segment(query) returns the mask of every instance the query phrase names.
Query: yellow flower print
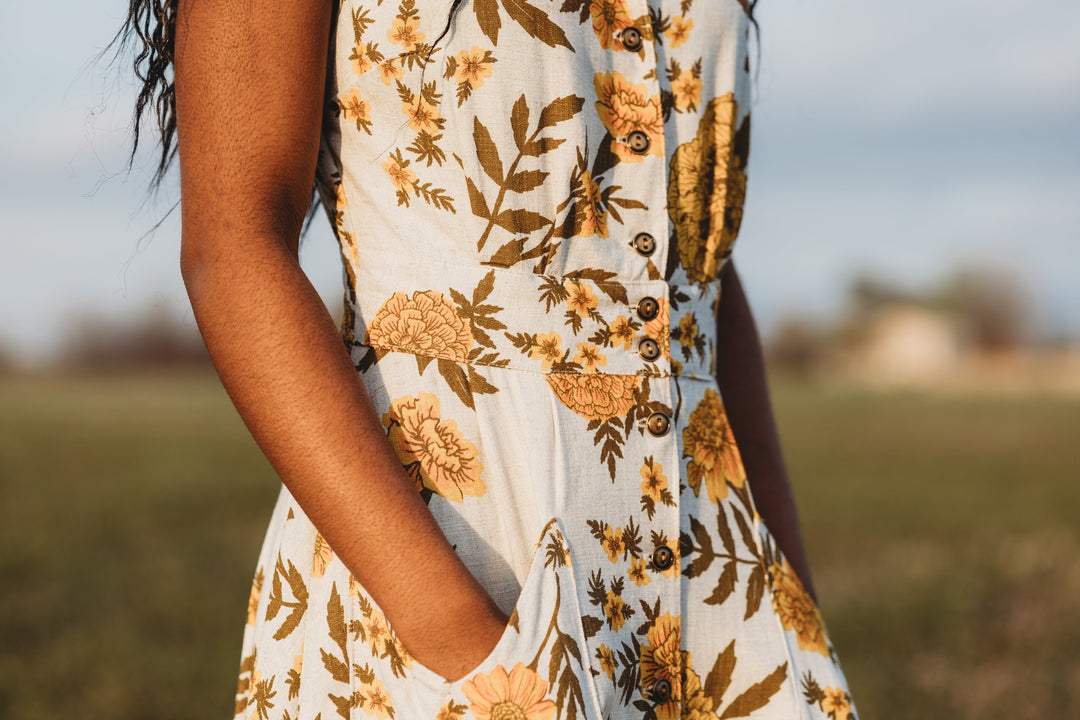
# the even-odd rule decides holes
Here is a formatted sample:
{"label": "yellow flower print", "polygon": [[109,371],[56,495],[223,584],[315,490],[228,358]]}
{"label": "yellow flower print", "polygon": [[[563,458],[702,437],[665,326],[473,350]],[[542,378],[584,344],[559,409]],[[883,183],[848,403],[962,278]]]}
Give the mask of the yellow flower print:
{"label": "yellow flower print", "polygon": [[631,350],[636,332],[628,318],[620,315],[609,325],[610,339],[613,345],[623,344],[623,350]]}
{"label": "yellow flower print", "polygon": [[683,70],[672,83],[672,91],[676,109],[683,111],[695,108],[701,103],[702,81],[699,77],[695,77],[691,70]]}
{"label": "yellow flower print", "polygon": [[705,692],[700,678],[690,665],[690,654],[685,652],[683,661],[684,667],[684,675],[683,700],[680,720],[715,720],[716,715],[713,711],[713,700]]}
{"label": "yellow flower print", "polygon": [[338,103],[343,119],[356,124],[358,130],[363,130],[370,135],[372,122],[370,102],[362,98],[360,91],[356,88],[350,88],[347,92],[339,97]]}
{"label": "yellow flower print", "polygon": [[349,58],[352,62],[352,68],[355,75],[360,76],[367,72],[372,66],[372,62],[368,54],[368,44],[361,42],[355,45]]}
{"label": "yellow flower print", "polygon": [[769,567],[770,585],[772,592],[772,605],[784,628],[795,632],[798,644],[801,649],[818,653],[826,657],[830,657],[824,626],[818,608],[786,561],[782,564],[774,563]]}
{"label": "yellow flower print", "polygon": [[542,360],[542,367],[545,372],[551,369],[552,365],[560,360],[562,356],[561,343],[561,338],[558,333],[553,332],[549,333],[541,333],[536,336],[536,343],[530,351],[530,357],[535,360]]}
{"label": "yellow flower print", "polygon": [[436,720],[464,720],[464,716],[465,706],[458,705],[451,700],[440,708],[436,716]]}
{"label": "yellow flower print", "polygon": [[603,537],[601,544],[608,557],[611,562],[617,562],[620,556],[625,552],[626,548],[622,528],[617,527],[613,528],[607,524],[604,529]]}
{"label": "yellow flower print", "polygon": [[597,650],[595,655],[603,672],[608,676],[609,680],[614,680],[615,666],[615,660],[613,652],[606,644],[601,644]]}
{"label": "yellow flower print", "polygon": [[644,463],[640,470],[640,475],[643,479],[641,485],[642,495],[651,499],[655,503],[662,502],[663,492],[668,489],[668,480],[663,473],[663,467],[659,462],[653,461]]}
{"label": "yellow flower print", "polygon": [[380,655],[384,652],[385,646],[388,642],[392,643],[390,630],[383,614],[379,611],[373,611],[365,615],[361,621],[361,628],[362,636],[371,649],[373,654]]}
{"label": "yellow flower print", "polygon": [[694,313],[686,313],[680,320],[678,327],[679,329],[679,343],[689,346],[694,345],[694,338],[699,334],[699,330]]}
{"label": "yellow flower print", "polygon": [[577,345],[578,352],[574,357],[574,361],[582,366],[584,372],[589,373],[597,372],[598,367],[602,367],[606,365],[607,361],[606,355],[601,352],[599,347],[591,343],[586,342],[582,342]]}
{"label": "yellow flower print", "polygon": [[581,179],[584,191],[584,196],[578,207],[578,226],[575,231],[575,235],[582,237],[590,237],[595,236],[606,239],[609,235],[607,220],[607,213],[603,208],[602,194],[599,186],[589,171],[585,170],[582,174]]}
{"label": "yellow flower print", "polygon": [[639,587],[647,586],[651,582],[651,577],[647,570],[647,562],[642,558],[635,557],[631,559],[631,565],[627,573],[629,578]]}
{"label": "yellow flower print", "polygon": [[690,32],[693,28],[694,24],[692,19],[688,19],[681,15],[672,17],[670,26],[664,33],[669,42],[672,49],[680,47],[689,37]]}
{"label": "yellow flower print", "polygon": [[333,552],[329,545],[320,533],[316,533],[312,570],[311,576],[317,578],[321,578],[325,573],[327,567],[333,558]]}
{"label": "yellow flower print", "polygon": [[492,75],[492,67],[493,61],[490,57],[489,52],[478,46],[474,46],[469,50],[463,50],[455,55],[456,66],[452,81],[459,84],[468,83],[471,89],[475,90],[482,86],[484,80]]}
{"label": "yellow flower print", "polygon": [[613,42],[615,35],[624,29],[634,24],[627,8],[626,0],[591,0],[589,4],[589,12],[591,16],[594,31],[602,49],[622,49],[621,44]]}
{"label": "yellow flower print", "polygon": [[739,452],[719,394],[713,388],[707,388],[704,396],[691,413],[686,427],[683,431],[684,457],[691,457],[688,467],[688,484],[698,496],[703,480],[709,499],[714,503],[727,496],[729,483],[736,488],[744,488],[746,476]]}
{"label": "yellow flower print", "polygon": [[399,45],[407,52],[413,51],[416,45],[425,39],[425,34],[418,31],[419,21],[416,17],[403,17],[399,16],[394,21],[391,27],[387,32],[388,39],[391,43]]}
{"label": "yellow flower print", "polygon": [[401,79],[404,75],[404,69],[400,61],[396,58],[391,58],[380,63],[378,67],[381,80],[385,86],[390,86],[396,81]]}
{"label": "yellow flower print", "polygon": [[391,155],[382,165],[382,169],[388,174],[395,189],[408,193],[414,190],[417,179],[416,174],[410,169],[403,165],[399,157]]}
{"label": "yellow flower print", "polygon": [[618,632],[625,623],[627,617],[626,606],[622,596],[609,589],[603,608],[609,627],[614,631]]}
{"label": "yellow flower print", "polygon": [[539,674],[518,662],[509,673],[499,664],[490,674],[478,674],[463,683],[462,689],[471,702],[470,711],[476,720],[552,720],[558,708],[551,699],[545,697],[548,684]]}
{"label": "yellow flower print", "polygon": [[749,120],[744,121],[737,132],[735,126],[738,111],[733,92],[708,101],[694,139],[678,146],[671,158],[667,202],[669,216],[675,227],[679,260],[691,282],[702,283],[714,280],[737,235],[741,222],[746,182],[745,169],[749,144]]}
{"label": "yellow flower print", "polygon": [[481,475],[483,467],[479,459],[477,447],[462,435],[453,419],[440,419],[438,397],[421,391],[417,397],[405,396],[392,402],[388,411],[382,415],[382,422],[388,429],[388,437],[400,461],[412,474],[417,484],[451,501],[462,502],[463,496],[482,497],[487,490]]}
{"label": "yellow flower print", "polygon": [[[616,70],[610,73],[597,73],[594,77],[594,87],[597,99],[595,107],[602,122],[614,138],[623,140],[632,131],[643,131],[650,139],[648,154],[663,158],[663,120],[659,94],[649,95],[646,85],[632,83]],[[639,162],[643,158],[629,149],[624,142],[616,142],[613,149],[621,161]]]}
{"label": "yellow flower print", "polygon": [[388,694],[382,682],[375,678],[369,683],[364,683],[357,692],[359,703],[359,708],[369,715],[384,720],[393,715],[393,708]]}
{"label": "yellow flower print", "polygon": [[827,687],[823,689],[824,695],[820,702],[821,709],[831,718],[835,720],[847,720],[851,715],[850,697],[842,688],[836,687]]}
{"label": "yellow flower print", "polygon": [[439,131],[441,117],[437,105],[431,103],[421,95],[416,94],[411,101],[401,103],[401,110],[408,119],[409,128],[418,133],[423,132],[433,133]]}
{"label": "yellow flower print", "polygon": [[647,633],[646,643],[641,647],[640,662],[640,681],[643,694],[647,695],[651,687],[661,680],[665,680],[671,684],[670,698],[665,702],[655,706],[657,720],[676,720],[679,716],[679,708],[682,695],[681,687],[683,663],[683,653],[681,647],[681,625],[679,616],[674,616],[667,612],[657,618]]}
{"label": "yellow flower print", "polygon": [[590,311],[598,308],[598,298],[587,284],[573,280],[569,280],[565,282],[565,287],[569,295],[567,299],[568,308],[577,314],[580,318],[585,319],[589,317]]}
{"label": "yellow flower print", "polygon": [[616,417],[624,417],[634,403],[634,392],[640,384],[641,375],[631,375],[556,373],[545,376],[548,384],[560,402],[580,416],[588,420],[606,420]]}
{"label": "yellow flower print", "polygon": [[473,343],[473,337],[469,326],[459,315],[454,305],[438,291],[415,291],[411,299],[403,292],[397,292],[380,307],[366,331],[366,343],[372,347],[411,353],[461,362],[466,360]]}

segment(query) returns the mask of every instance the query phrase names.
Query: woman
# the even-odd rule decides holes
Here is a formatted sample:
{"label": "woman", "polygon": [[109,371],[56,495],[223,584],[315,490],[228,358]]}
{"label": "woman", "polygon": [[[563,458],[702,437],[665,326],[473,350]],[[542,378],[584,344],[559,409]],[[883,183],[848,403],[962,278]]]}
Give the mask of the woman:
{"label": "woman", "polygon": [[[237,717],[447,719],[854,717],[845,682],[816,608],[767,394],[756,330],[729,253],[740,223],[749,137],[749,7],[732,0],[354,0],[152,3],[132,0],[130,26],[148,41],[143,106],[157,97],[165,169],[175,126],[181,166],[183,275],[199,325],[229,396],[284,483],[264,545],[251,595],[236,711]],[[298,239],[313,185],[334,224],[345,267],[346,316],[339,332],[297,263]],[[171,61],[176,95],[163,74]]]}

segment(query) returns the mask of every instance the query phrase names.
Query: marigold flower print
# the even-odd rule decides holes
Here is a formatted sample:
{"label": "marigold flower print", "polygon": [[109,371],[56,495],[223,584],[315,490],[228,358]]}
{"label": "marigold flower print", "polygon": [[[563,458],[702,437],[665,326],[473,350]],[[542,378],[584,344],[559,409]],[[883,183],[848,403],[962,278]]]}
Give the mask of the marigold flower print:
{"label": "marigold flower print", "polygon": [[598,298],[587,283],[580,282],[575,280],[568,280],[565,285],[568,294],[567,303],[569,310],[576,313],[580,318],[585,319],[589,317],[590,312],[598,307]]}
{"label": "marigold flower print", "polygon": [[589,12],[591,16],[593,29],[598,39],[601,48],[621,50],[622,45],[614,41],[615,35],[624,29],[633,25],[633,20],[628,11],[626,0],[592,0],[589,4]]}
{"label": "marigold flower print", "polygon": [[397,292],[381,306],[367,328],[366,343],[373,347],[462,362],[466,360],[473,343],[473,339],[469,325],[459,316],[456,307],[438,291],[415,291],[411,299],[403,292]]}
{"label": "marigold flower print", "polygon": [[489,53],[479,46],[474,46],[469,50],[463,50],[455,55],[456,65],[453,80],[457,84],[468,83],[471,89],[475,90],[481,87],[484,80],[492,75],[493,69],[493,62],[489,57]]}
{"label": "marigold flower print", "polygon": [[605,644],[601,644],[597,650],[595,655],[600,665],[601,669],[607,676],[610,680],[614,680],[616,666],[613,651]]}
{"label": "marigold flower print", "polygon": [[625,602],[621,595],[612,590],[608,590],[603,608],[609,627],[617,633],[625,623],[628,614]]}
{"label": "marigold flower print", "polygon": [[559,400],[567,407],[587,420],[606,420],[611,418],[625,416],[634,403],[634,393],[640,382],[640,376],[632,375],[552,373],[545,376],[549,386]]}
{"label": "marigold flower print", "polygon": [[605,354],[601,352],[599,347],[589,342],[582,342],[577,345],[578,352],[573,358],[575,362],[582,366],[583,372],[588,373],[593,373],[597,372],[599,367],[605,366],[607,362],[607,358]]}
{"label": "marigold flower print", "polygon": [[609,325],[610,336],[610,340],[614,346],[621,344],[624,350],[630,350],[636,335],[636,331],[627,317],[620,315]]}
{"label": "marigold flower print", "polygon": [[356,88],[351,88],[339,98],[338,103],[343,119],[355,124],[358,130],[362,130],[370,135],[372,126],[371,107],[370,102],[362,97],[360,91]]}
{"label": "marigold flower print", "polygon": [[695,109],[701,102],[702,81],[700,77],[696,77],[691,70],[683,70],[672,83],[672,91],[676,109],[682,111]]}
{"label": "marigold flower print", "polygon": [[419,21],[416,17],[398,17],[387,32],[387,37],[390,42],[399,45],[407,52],[413,51],[416,45],[425,39],[425,34],[418,31]]}
{"label": "marigold flower print", "polygon": [[407,193],[412,191],[416,184],[417,180],[417,176],[412,170],[405,166],[397,156],[392,156],[383,162],[382,167],[385,172],[390,176],[391,182],[396,189]]}
{"label": "marigold flower print", "polygon": [[713,701],[705,692],[699,675],[690,666],[690,657],[688,653],[684,661],[683,702],[680,720],[716,720],[716,715],[713,711]]}
{"label": "marigold flower print", "polygon": [[391,701],[383,683],[376,678],[372,682],[363,684],[357,692],[357,698],[359,702],[359,708],[367,714],[382,720],[392,717],[394,713]]}
{"label": "marigold flower print", "polygon": [[679,146],[672,155],[668,188],[668,213],[675,226],[679,259],[691,282],[704,283],[717,279],[722,260],[731,248],[740,227],[746,182],[745,168],[748,143],[745,139],[749,121],[745,121],[737,136],[734,124],[739,110],[731,92],[721,97],[710,100],[701,119],[695,138]]}
{"label": "marigold flower print", "polygon": [[[663,128],[663,118],[659,94],[649,95],[646,85],[632,83],[616,70],[610,73],[597,73],[594,78],[594,86],[596,97],[595,107],[601,120],[612,136],[618,140],[625,137],[634,131],[643,131],[649,138],[650,142],[647,154],[659,157],[664,157]],[[623,142],[616,142],[613,147],[620,160],[627,162],[639,162],[643,157],[628,149]]]}
{"label": "marigold flower print", "polygon": [[388,437],[400,461],[410,472],[419,487],[426,488],[451,501],[462,502],[463,496],[480,497],[487,491],[481,475],[483,467],[479,459],[477,447],[462,435],[453,419],[440,419],[438,397],[422,391],[417,397],[406,396],[393,401],[388,412],[383,415],[382,422],[388,429]]}
{"label": "marigold flower print", "polygon": [[821,709],[833,720],[847,720],[851,715],[851,709],[850,700],[848,695],[843,688],[835,687],[827,687],[823,689],[824,696],[820,702]]}
{"label": "marigold flower print", "polygon": [[650,689],[660,680],[665,680],[671,684],[671,692],[668,700],[655,707],[658,720],[674,720],[679,717],[679,707],[682,694],[681,689],[682,667],[681,630],[680,618],[669,613],[659,616],[648,630],[646,642],[641,648],[640,661],[640,682],[643,695],[647,697]]}
{"label": "marigold flower print", "polygon": [[688,40],[691,30],[693,29],[694,23],[692,19],[687,19],[683,15],[673,16],[669,28],[663,33],[669,42],[672,49],[676,49]]}
{"label": "marigold flower print", "polygon": [[560,334],[553,332],[548,333],[542,333],[537,335],[535,344],[530,351],[530,357],[542,361],[542,368],[545,372],[551,369],[552,365],[560,360],[562,355],[561,344],[562,340]]}
{"label": "marigold flower print", "polygon": [[402,113],[408,118],[408,125],[413,131],[418,133],[422,132],[433,133],[439,130],[441,117],[437,106],[431,103],[418,93],[414,98],[401,104]]}
{"label": "marigold flower print", "polygon": [[728,495],[728,483],[738,488],[744,487],[746,480],[745,470],[719,394],[713,388],[707,388],[703,397],[690,415],[687,427],[683,430],[684,457],[692,458],[688,464],[688,483],[695,495],[699,494],[703,481],[710,500],[715,503]]}
{"label": "marigold flower print", "polygon": [[462,690],[471,702],[470,710],[475,720],[552,720],[557,710],[555,703],[546,696],[548,684],[538,673],[518,662],[508,674],[503,665],[498,665],[488,674],[478,674],[464,682]]}
{"label": "marigold flower print", "polygon": [[769,566],[770,585],[772,592],[772,605],[784,628],[795,632],[798,644],[801,649],[818,653],[826,657],[831,656],[822,619],[816,605],[804,588],[801,582],[785,559],[783,564],[775,563]]}

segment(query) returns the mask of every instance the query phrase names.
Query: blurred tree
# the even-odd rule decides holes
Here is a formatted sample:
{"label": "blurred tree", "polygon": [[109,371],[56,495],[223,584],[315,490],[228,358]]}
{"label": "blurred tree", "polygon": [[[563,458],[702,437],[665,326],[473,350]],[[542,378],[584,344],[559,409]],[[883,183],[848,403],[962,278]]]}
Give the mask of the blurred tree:
{"label": "blurred tree", "polygon": [[71,327],[59,356],[59,364],[64,369],[77,371],[142,368],[169,368],[208,366],[209,358],[202,340],[194,326],[182,322],[163,305],[150,307],[142,317],[133,322],[120,322],[93,315],[85,315],[72,322]]}

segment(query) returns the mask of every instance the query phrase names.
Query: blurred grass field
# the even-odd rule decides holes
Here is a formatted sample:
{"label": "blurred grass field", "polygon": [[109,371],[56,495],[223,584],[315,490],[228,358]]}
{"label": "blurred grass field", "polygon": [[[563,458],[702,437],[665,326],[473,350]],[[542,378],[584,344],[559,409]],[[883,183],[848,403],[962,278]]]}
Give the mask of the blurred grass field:
{"label": "blurred grass field", "polygon": [[[864,720],[1080,717],[1080,402],[1077,398],[876,394],[775,381],[774,401],[822,607]],[[229,718],[250,577],[278,484],[213,376],[0,379],[0,717],[15,720]]]}

